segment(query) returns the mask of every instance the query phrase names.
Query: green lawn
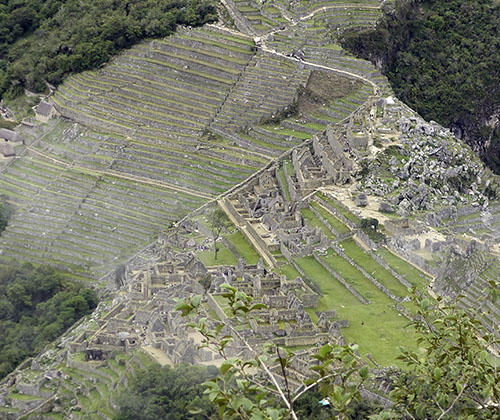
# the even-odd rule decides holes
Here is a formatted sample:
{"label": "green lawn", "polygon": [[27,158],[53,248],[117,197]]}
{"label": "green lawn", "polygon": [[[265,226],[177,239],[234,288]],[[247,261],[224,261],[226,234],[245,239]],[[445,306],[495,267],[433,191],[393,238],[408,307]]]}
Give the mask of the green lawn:
{"label": "green lawn", "polygon": [[381,248],[375,252],[395,271],[402,276],[412,284],[416,286],[420,289],[425,289],[430,284],[431,278],[409,263],[405,261],[391,252],[385,248]]}
{"label": "green lawn", "polygon": [[340,234],[342,234],[350,232],[350,229],[336,217],[322,206],[316,202],[312,201],[311,206],[316,210],[317,210],[320,215],[327,220],[330,225]]}
{"label": "green lawn", "polygon": [[408,348],[415,348],[416,344],[411,329],[407,326],[409,321],[397,312],[388,298],[385,304],[373,301],[369,306],[363,304],[338,282],[312,257],[304,257],[296,260],[300,267],[312,280],[318,284],[324,295],[320,298],[318,308],[308,311],[315,320],[314,310],[335,310],[340,319],[347,319],[350,327],[342,329],[343,334],[348,342],[358,343],[361,356],[370,352],[376,362],[383,366],[395,365],[402,366],[395,358],[399,354],[399,345]]}
{"label": "green lawn", "polygon": [[318,306],[317,310],[329,310],[339,305],[350,306],[361,304],[361,302],[348,290],[340,283],[323,267],[311,256],[301,258],[297,258],[295,261],[308,277],[318,285],[324,295],[319,300]]}
{"label": "green lawn", "polygon": [[297,277],[301,277],[300,273],[298,272],[292,264],[287,264],[285,265],[280,267],[276,269],[277,272],[286,276],[289,280],[293,280],[297,278]]}
{"label": "green lawn", "polygon": [[318,227],[322,229],[326,236],[330,239],[334,239],[336,237],[335,236],[318,217],[308,208],[304,209],[302,209],[301,212],[303,216],[311,227]]}
{"label": "green lawn", "polygon": [[236,231],[235,233],[226,236],[226,239],[230,241],[235,247],[237,251],[247,264],[256,264],[260,258],[260,256],[250,243],[246,239],[240,231]]}
{"label": "green lawn", "polygon": [[228,248],[224,247],[220,244],[218,245],[219,250],[217,254],[217,259],[215,259],[213,245],[210,249],[197,253],[197,257],[208,267],[214,266],[229,265],[237,265],[237,258]]}
{"label": "green lawn", "polygon": [[331,249],[329,249],[327,255],[323,259],[324,261],[359,293],[364,297],[374,303],[382,303],[389,304],[393,303],[390,298],[381,291],[359,271],[350,264],[343,258],[337,254]]}
{"label": "green lawn", "polygon": [[348,239],[341,242],[341,244],[344,248],[345,253],[360,266],[391,291],[395,295],[403,297],[408,295],[408,289],[402,284],[389,272],[372,258],[368,253],[358,246],[353,239]]}

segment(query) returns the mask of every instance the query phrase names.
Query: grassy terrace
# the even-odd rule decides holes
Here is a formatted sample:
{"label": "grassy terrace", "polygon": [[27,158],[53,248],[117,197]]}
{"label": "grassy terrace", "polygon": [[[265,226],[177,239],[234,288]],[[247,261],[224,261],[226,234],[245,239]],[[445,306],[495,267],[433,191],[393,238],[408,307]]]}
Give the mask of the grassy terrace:
{"label": "grassy terrace", "polygon": [[333,239],[336,237],[335,236],[327,227],[309,208],[301,209],[301,213],[304,218],[310,226],[315,228],[319,227],[329,239]]}
{"label": "grassy terrace", "polygon": [[[88,362],[89,367],[97,370],[97,372],[92,371],[90,372],[76,368],[71,368],[63,364],[58,367],[68,377],[64,381],[63,385],[59,390],[58,395],[62,406],[67,409],[72,408],[71,401],[75,396],[80,410],[72,410],[72,413],[78,415],[83,419],[83,412],[87,416],[98,419],[113,418],[116,413],[110,401],[111,394],[116,402],[116,388],[123,389],[122,385],[116,386],[120,378],[124,376],[130,379],[134,371],[139,368],[138,360],[132,360],[130,355],[123,354],[119,354],[107,361],[107,366],[97,367],[93,362]],[[135,356],[144,366],[148,366],[153,363],[151,359],[140,351],[136,351]],[[58,413],[48,412],[45,418],[66,418]],[[73,355],[74,360],[83,363],[87,364],[83,359],[83,353]],[[122,364],[118,361],[125,362]]]}
{"label": "grassy terrace", "polygon": [[247,264],[256,264],[260,258],[260,256],[250,243],[246,239],[240,231],[235,232],[225,237],[236,249],[239,254]]}
{"label": "grassy terrace", "polygon": [[[25,205],[16,211],[7,230],[2,237],[3,260],[10,257],[18,258],[39,263],[46,262],[78,272],[96,268],[100,274],[108,261],[118,258],[122,258],[150,241],[157,230],[177,217],[180,212],[186,212],[202,204],[204,200],[191,195],[187,195],[166,189],[111,176],[99,177],[81,172],[75,172],[37,156],[37,159],[17,161],[28,163],[25,173],[32,173],[28,184],[32,189],[34,176],[44,180],[44,184],[38,186],[38,196],[34,197],[31,193],[23,198]],[[11,183],[10,187],[23,192],[24,187]],[[8,173],[2,180],[14,176]],[[35,202],[34,211],[30,208]]]}
{"label": "grassy terrace", "polygon": [[[312,257],[297,258],[297,263],[306,274],[310,278],[319,286],[323,294],[319,301],[318,310],[335,310],[338,317],[349,321],[349,327],[341,330],[347,340],[358,344],[360,348],[360,354],[364,355],[369,352],[378,363],[383,366],[396,365],[400,362],[394,359],[399,353],[398,346],[404,346],[408,348],[415,348],[416,344],[411,331],[407,326],[408,320],[400,315],[393,307],[393,303],[389,299],[385,300],[383,294],[367,305],[363,304],[332,276]],[[310,315],[315,319],[314,310],[309,310]]]}
{"label": "grassy terrace", "polygon": [[368,253],[358,246],[353,239],[348,239],[340,243],[344,249],[344,252],[362,268],[370,274],[394,294],[397,296],[403,297],[408,294],[407,288],[402,284],[389,272],[372,258]]}
{"label": "grassy terrace", "polygon": [[376,252],[390,267],[407,280],[413,285],[422,290],[426,288],[429,284],[432,279],[417,268],[394,254],[385,248],[379,248]]}
{"label": "grassy terrace", "polygon": [[277,172],[277,174],[280,180],[283,187],[283,191],[285,198],[288,202],[291,202],[291,198],[290,193],[289,186],[285,176],[283,166],[280,166]]}
{"label": "grassy terrace", "polygon": [[253,58],[242,74],[236,86],[232,89],[228,98],[215,118],[214,125],[218,126],[225,125],[232,129],[240,129],[251,123],[255,123],[276,113],[292,102],[296,94],[298,86],[306,82],[309,71],[302,69],[298,66],[283,59],[259,51]]}
{"label": "grassy terrace", "polygon": [[311,201],[311,207],[315,209],[322,217],[326,219],[331,226],[340,234],[344,234],[350,232],[350,229],[336,217],[326,209],[317,202]]}
{"label": "grassy terrace", "polygon": [[331,206],[341,214],[348,220],[356,224],[357,225],[359,225],[361,219],[349,211],[335,200],[334,200],[327,195],[319,191],[316,195]]}

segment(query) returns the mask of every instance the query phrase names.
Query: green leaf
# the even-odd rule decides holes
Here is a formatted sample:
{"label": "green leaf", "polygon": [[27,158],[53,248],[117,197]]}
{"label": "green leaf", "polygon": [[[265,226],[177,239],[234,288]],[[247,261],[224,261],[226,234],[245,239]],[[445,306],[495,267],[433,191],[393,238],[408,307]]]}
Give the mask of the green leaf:
{"label": "green leaf", "polygon": [[220,373],[223,375],[227,373],[233,366],[234,362],[234,359],[230,359],[225,361],[221,364],[220,371]]}
{"label": "green leaf", "polygon": [[367,365],[365,365],[360,369],[359,374],[362,379],[366,379],[367,378],[369,373],[369,369]]}
{"label": "green leaf", "polygon": [[441,368],[437,367],[435,367],[433,371],[433,378],[437,381],[439,381],[440,380],[442,376],[442,372]]}
{"label": "green leaf", "polygon": [[252,410],[254,406],[254,403],[250,400],[247,398],[243,398],[242,405],[243,407],[247,412]]}
{"label": "green leaf", "polygon": [[320,348],[318,352],[318,354],[321,358],[325,358],[326,355],[332,350],[332,346],[330,344],[326,344]]}
{"label": "green leaf", "polygon": [[424,418],[425,416],[425,409],[423,405],[422,404],[418,404],[416,407],[415,412],[417,416],[417,418]]}
{"label": "green leaf", "polygon": [[256,303],[256,304],[251,305],[249,309],[250,311],[262,309],[267,309],[267,306],[264,304],[260,303]]}
{"label": "green leaf", "polygon": [[194,308],[198,308],[201,302],[202,297],[200,295],[196,295],[191,298],[191,303]]}

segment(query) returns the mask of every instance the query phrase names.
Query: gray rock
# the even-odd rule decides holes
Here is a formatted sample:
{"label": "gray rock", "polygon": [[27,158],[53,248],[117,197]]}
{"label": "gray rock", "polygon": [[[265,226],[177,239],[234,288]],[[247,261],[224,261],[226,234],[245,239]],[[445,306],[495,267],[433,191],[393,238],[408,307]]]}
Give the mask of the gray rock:
{"label": "gray rock", "polygon": [[382,202],[381,202],[379,207],[379,211],[387,213],[394,213],[395,210],[394,209],[392,205],[384,201]]}
{"label": "gray rock", "polygon": [[411,126],[411,121],[404,117],[402,117],[399,122],[399,126],[400,130],[402,133],[406,133],[410,130]]}
{"label": "gray rock", "polygon": [[420,241],[416,238],[409,242],[409,244],[413,251],[414,250],[420,250],[421,246]]}
{"label": "gray rock", "polygon": [[360,207],[365,207],[367,204],[367,195],[364,193],[360,193],[355,199],[354,201],[357,206]]}
{"label": "gray rock", "polygon": [[399,207],[397,213],[399,216],[404,217],[408,215],[411,207],[411,202],[406,198],[399,203]]}
{"label": "gray rock", "polygon": [[455,178],[458,176],[458,172],[455,168],[451,167],[447,169],[444,176],[445,176],[446,179],[450,179]]}
{"label": "gray rock", "polygon": [[402,199],[399,195],[397,196],[395,196],[390,199],[390,202],[394,205],[398,205],[399,203]]}

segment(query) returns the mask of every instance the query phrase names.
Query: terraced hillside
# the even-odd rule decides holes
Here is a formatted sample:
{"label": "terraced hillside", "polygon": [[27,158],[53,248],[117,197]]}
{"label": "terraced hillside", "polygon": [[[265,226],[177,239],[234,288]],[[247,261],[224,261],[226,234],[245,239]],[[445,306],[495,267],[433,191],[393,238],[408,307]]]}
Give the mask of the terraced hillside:
{"label": "terraced hillside", "polygon": [[[13,258],[55,265],[86,278],[98,278],[148,244],[158,231],[244,180],[275,157],[325,129],[328,124],[339,122],[364,103],[377,86],[383,89],[385,80],[368,64],[347,56],[330,39],[342,19],[331,19],[331,13],[341,11],[338,2],[300,2],[291,9],[285,1],[268,4],[247,0],[227,3],[228,10],[241,32],[210,25],[200,29],[181,29],[175,36],[143,43],[114,58],[110,64],[97,71],[71,76],[50,99],[63,118],[36,133],[25,132],[27,147],[18,149],[19,158],[9,164],[0,178],[0,192],[7,194],[18,209],[1,239],[1,260]],[[352,88],[306,113],[281,116],[282,111],[292,105],[315,72],[339,72],[338,77],[358,82]],[[374,1],[347,7],[350,12],[376,16],[380,7]],[[285,55],[300,47],[306,52],[303,61]],[[253,35],[265,34],[256,45]]]}
{"label": "terraced hillside", "polygon": [[[100,70],[72,76],[59,87],[51,99],[57,110],[65,118],[45,128],[42,134],[26,133],[28,147],[3,171],[0,188],[17,206],[17,210],[1,240],[1,259],[6,261],[11,258],[49,264],[68,269],[84,278],[98,278],[150,242],[158,230],[168,225],[247,178],[271,159],[344,118],[361,105],[373,91],[369,71],[353,72],[352,76],[361,78],[362,83],[305,116],[272,119],[296,100],[300,90],[307,86],[314,66],[269,50],[266,46],[256,46],[251,36],[260,31],[273,31],[289,22],[290,15],[279,2],[274,6],[250,2],[238,2],[234,13],[257,30],[247,30],[248,35],[211,25],[196,30],[182,29],[174,36],[141,44],[116,57],[110,64]],[[305,23],[318,12],[314,9],[309,17],[293,10],[294,17],[302,18],[301,25],[292,28],[303,30],[299,38],[328,36],[328,28],[309,31]],[[321,67],[321,71],[334,71],[337,67],[329,65]],[[293,48],[295,40],[288,40],[288,48]],[[345,71],[341,77],[349,78],[349,72]]]}

